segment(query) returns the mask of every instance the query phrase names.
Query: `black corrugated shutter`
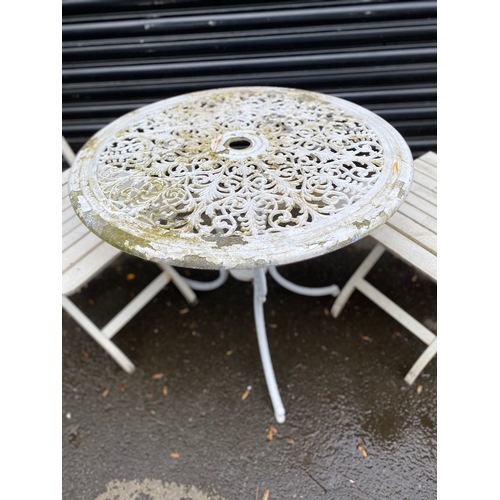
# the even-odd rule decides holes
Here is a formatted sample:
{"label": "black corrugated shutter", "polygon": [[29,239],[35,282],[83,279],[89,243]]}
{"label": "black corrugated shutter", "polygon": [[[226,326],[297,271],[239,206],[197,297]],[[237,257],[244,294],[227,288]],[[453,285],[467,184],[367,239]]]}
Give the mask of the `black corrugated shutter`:
{"label": "black corrugated shutter", "polygon": [[247,85],[270,85],[299,88],[322,92],[344,98],[373,110],[397,128],[407,141],[415,157],[431,149],[437,152],[437,36],[436,1],[356,1],[342,0],[320,1],[311,0],[267,1],[251,0],[238,4],[229,1],[179,0],[62,0],[63,66],[63,133],[76,151],[100,128],[128,111],[152,102],[188,92],[210,88]]}

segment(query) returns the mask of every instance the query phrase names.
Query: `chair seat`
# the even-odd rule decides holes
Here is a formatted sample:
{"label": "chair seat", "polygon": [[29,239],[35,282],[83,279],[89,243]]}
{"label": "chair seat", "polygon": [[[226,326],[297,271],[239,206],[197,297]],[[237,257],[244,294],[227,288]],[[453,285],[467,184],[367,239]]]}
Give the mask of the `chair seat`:
{"label": "chair seat", "polygon": [[[105,242],[89,230],[80,220],[71,206],[64,208],[69,203],[68,185],[67,184],[69,169],[63,172],[63,212],[62,235],[62,294],[71,295],[77,292],[87,283],[115,260],[123,252]],[[66,210],[71,210],[72,214],[64,220]]]}
{"label": "chair seat", "polygon": [[431,151],[414,161],[414,179],[410,193],[397,212],[382,226],[371,235],[387,249],[429,277],[437,283],[437,155]]}

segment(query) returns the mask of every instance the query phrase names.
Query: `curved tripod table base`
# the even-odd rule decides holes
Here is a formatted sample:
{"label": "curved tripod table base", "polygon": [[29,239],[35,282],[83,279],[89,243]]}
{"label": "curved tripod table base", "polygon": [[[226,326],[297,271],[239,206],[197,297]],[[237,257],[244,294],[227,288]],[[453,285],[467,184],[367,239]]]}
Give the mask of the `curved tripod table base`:
{"label": "curved tripod table base", "polygon": [[236,279],[243,281],[253,281],[254,295],[254,317],[260,354],[266,382],[274,411],[275,418],[278,423],[284,423],[286,412],[279,391],[270,354],[264,316],[264,305],[267,295],[267,289],[266,272],[268,271],[278,284],[295,293],[307,296],[320,296],[331,295],[335,297],[339,294],[339,288],[336,284],[325,287],[306,287],[294,284],[281,276],[273,265],[269,267],[231,271],[220,270],[220,276],[215,280],[208,283],[186,279],[186,281],[193,290],[212,290],[224,284],[228,277],[229,272]]}

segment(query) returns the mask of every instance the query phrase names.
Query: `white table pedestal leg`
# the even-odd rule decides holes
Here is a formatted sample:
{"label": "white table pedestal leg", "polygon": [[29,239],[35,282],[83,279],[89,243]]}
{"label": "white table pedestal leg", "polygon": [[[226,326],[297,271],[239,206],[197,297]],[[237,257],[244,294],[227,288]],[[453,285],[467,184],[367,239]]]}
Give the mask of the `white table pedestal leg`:
{"label": "white table pedestal leg", "polygon": [[257,334],[260,353],[265,377],[273,407],[276,420],[279,424],[285,422],[285,410],[279,392],[273,368],[269,350],[265,325],[263,305],[266,299],[267,291],[267,284],[265,274],[265,269],[257,267],[254,271],[254,315]]}

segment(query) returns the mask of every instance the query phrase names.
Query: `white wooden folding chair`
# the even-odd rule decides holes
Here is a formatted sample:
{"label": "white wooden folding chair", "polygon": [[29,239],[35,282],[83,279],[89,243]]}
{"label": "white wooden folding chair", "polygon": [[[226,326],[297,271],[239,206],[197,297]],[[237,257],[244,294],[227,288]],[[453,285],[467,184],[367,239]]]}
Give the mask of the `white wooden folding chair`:
{"label": "white wooden folding chair", "polygon": [[386,250],[399,257],[437,283],[437,155],[433,152],[428,152],[414,161],[414,179],[409,195],[396,213],[381,227],[371,234],[377,244],[348,281],[336,299],[331,310],[333,317],[337,318],[355,289],[360,291],[414,334],[428,346],[407,373],[404,379],[410,386],[437,352],[437,336],[368,282],[365,277]]}
{"label": "white wooden folding chair", "polygon": [[[67,185],[69,169],[62,172],[62,306],[106,351],[126,372],[131,373],[135,370],[135,366],[130,360],[110,339],[171,281],[177,286],[189,304],[193,305],[197,303],[197,297],[191,288],[175,269],[166,264],[158,264],[162,272],[102,328],[98,328],[69,298],[87,284],[119,256],[122,252],[102,240],[88,229],[80,220],[72,208],[69,198]],[[70,167],[75,157],[74,153],[63,136],[62,141],[63,155]]]}

